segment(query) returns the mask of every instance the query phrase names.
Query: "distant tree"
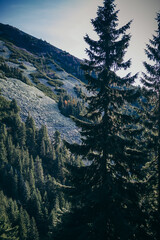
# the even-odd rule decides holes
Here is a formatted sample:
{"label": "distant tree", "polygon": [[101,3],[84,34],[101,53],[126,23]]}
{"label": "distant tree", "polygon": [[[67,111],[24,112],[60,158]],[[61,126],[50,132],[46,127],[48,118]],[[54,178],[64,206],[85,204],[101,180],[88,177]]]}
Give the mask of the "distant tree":
{"label": "distant tree", "polygon": [[25,123],[26,129],[26,144],[31,155],[35,156],[36,155],[35,153],[36,147],[35,149],[36,143],[36,130],[35,123],[33,119],[30,115],[30,113],[27,118]]}
{"label": "distant tree", "polygon": [[12,184],[13,188],[12,191],[13,197],[14,199],[18,199],[18,176],[16,171],[15,170],[12,180]]}
{"label": "distant tree", "polygon": [[8,162],[7,157],[7,151],[4,143],[1,139],[0,144],[0,166],[4,166],[2,165],[6,162]]}
{"label": "distant tree", "polygon": [[56,152],[59,148],[61,144],[60,133],[57,131],[55,131],[54,136],[54,146],[56,150]]}
{"label": "distant tree", "polygon": [[29,217],[26,211],[21,207],[20,210],[19,222],[20,230],[20,239],[22,239],[27,240],[29,232],[30,224]]}
{"label": "distant tree", "polygon": [[46,126],[42,126],[38,132],[37,141],[37,151],[39,152],[40,156],[40,157],[44,157],[49,149],[48,149],[50,144],[49,141],[48,133],[47,130]]}
{"label": "distant tree", "polygon": [[7,158],[10,163],[13,163],[14,161],[14,149],[15,149],[13,144],[11,135],[8,135],[7,138],[6,142],[7,154]]}
{"label": "distant tree", "polygon": [[0,127],[0,139],[3,140],[4,144],[5,143],[7,136],[7,132],[5,123],[4,125],[3,123]]}
{"label": "distant tree", "polygon": [[39,235],[35,220],[32,216],[31,222],[31,226],[30,229],[29,236],[28,240],[39,240]]}
{"label": "distant tree", "polygon": [[21,124],[18,130],[18,139],[19,141],[18,142],[21,147],[25,147],[26,145],[26,128],[24,123],[21,123]]}
{"label": "distant tree", "polygon": [[10,221],[12,224],[12,226],[14,226],[18,225],[19,217],[19,208],[17,203],[15,199],[13,202],[12,198],[11,198],[7,200],[8,204],[7,209],[8,217]]}
{"label": "distant tree", "polygon": [[29,184],[32,192],[35,188],[35,179],[34,172],[31,168],[29,175]]}
{"label": "distant tree", "polygon": [[36,184],[39,190],[40,188],[41,192],[44,188],[44,175],[43,170],[42,163],[41,159],[37,156],[35,162],[35,176]]}
{"label": "distant tree", "polygon": [[43,223],[42,225],[43,221],[43,217],[42,206],[43,205],[42,198],[40,191],[37,189],[35,189],[32,194],[31,196],[32,204],[31,211],[33,215],[35,218],[37,225],[37,226],[40,231],[41,234],[44,230],[42,229]]}
{"label": "distant tree", "polygon": [[11,111],[12,109],[16,115],[20,110],[20,109],[15,99],[13,99],[10,104]]}

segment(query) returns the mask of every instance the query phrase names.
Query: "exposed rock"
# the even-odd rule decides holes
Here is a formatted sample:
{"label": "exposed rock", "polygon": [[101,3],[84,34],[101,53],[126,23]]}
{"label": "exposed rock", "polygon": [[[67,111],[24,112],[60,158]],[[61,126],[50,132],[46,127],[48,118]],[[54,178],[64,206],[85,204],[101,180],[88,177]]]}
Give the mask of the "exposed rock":
{"label": "exposed rock", "polygon": [[52,99],[44,95],[45,94],[33,86],[29,86],[22,82],[16,79],[12,78],[7,78],[7,80],[5,80],[1,78],[0,81],[0,89],[2,89],[2,95],[9,99],[9,100],[13,99],[17,99],[16,100],[21,109],[21,114],[22,120],[25,120],[28,114],[29,111],[35,121],[37,126],[40,127],[42,124],[47,126],[49,134],[51,138],[56,130],[57,130],[61,133],[62,137],[71,142],[78,141],[80,140],[80,135],[77,128],[72,120],[62,115],[59,110],[56,102]]}

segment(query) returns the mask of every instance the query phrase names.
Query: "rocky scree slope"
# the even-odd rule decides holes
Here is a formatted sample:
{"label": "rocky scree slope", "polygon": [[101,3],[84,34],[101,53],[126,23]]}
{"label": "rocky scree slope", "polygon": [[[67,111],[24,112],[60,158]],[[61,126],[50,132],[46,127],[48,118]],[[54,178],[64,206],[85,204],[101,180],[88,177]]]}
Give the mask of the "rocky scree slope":
{"label": "rocky scree slope", "polygon": [[58,98],[60,97],[61,91],[70,96],[78,99],[77,92],[75,91],[75,87],[79,87],[83,91],[85,91],[84,84],[74,76],[68,73],[59,65],[55,62],[53,56],[46,55],[41,56],[35,53],[32,53],[25,49],[20,48],[4,38],[0,36],[0,88],[2,92],[2,95],[9,99],[16,99],[17,102],[21,109],[21,114],[22,120],[25,120],[29,112],[32,115],[38,127],[39,127],[43,124],[47,126],[49,134],[51,138],[57,129],[65,139],[72,142],[76,141],[76,142],[80,141],[80,135],[77,128],[72,120],[62,115],[58,108]]}

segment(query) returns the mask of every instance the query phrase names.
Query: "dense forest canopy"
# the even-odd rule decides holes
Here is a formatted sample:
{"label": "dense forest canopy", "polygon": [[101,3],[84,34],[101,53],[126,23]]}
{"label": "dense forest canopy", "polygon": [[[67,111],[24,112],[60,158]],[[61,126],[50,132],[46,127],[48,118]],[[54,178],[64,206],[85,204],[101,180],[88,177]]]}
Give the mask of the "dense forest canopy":
{"label": "dense forest canopy", "polygon": [[[83,240],[151,240],[158,240],[160,235],[160,13],[157,13],[156,21],[159,27],[146,47],[145,52],[148,58],[148,62],[143,62],[147,73],[143,73],[141,82],[145,85],[141,88],[132,86],[138,75],[127,74],[123,77],[117,76],[117,70],[130,68],[131,60],[125,60],[125,55],[129,46],[131,36],[129,32],[132,21],[119,28],[118,23],[118,14],[114,0],[105,0],[102,7],[98,7],[96,19],[90,20],[99,39],[93,40],[87,34],[84,39],[88,45],[86,51],[89,58],[83,62],[81,67],[86,77],[88,96],[84,95],[80,89],[76,88],[77,93],[82,97],[79,101],[70,96],[61,87],[57,91],[57,101],[60,111],[67,117],[71,116],[80,129],[81,143],[71,143],[61,140],[60,132],[56,131],[52,141],[49,137],[47,128],[44,124],[38,130],[30,113],[24,123],[20,117],[20,109],[15,99],[8,101],[0,94],[0,239],[31,240]],[[0,66],[2,73],[7,77],[17,76],[24,83],[29,84],[28,79],[23,77],[21,71],[8,67],[5,63]],[[37,81],[34,74],[34,81]]]}
{"label": "dense forest canopy", "polygon": [[51,143],[45,126],[43,126],[39,129],[36,128],[33,118],[29,115],[25,123],[21,122],[19,114],[19,109],[15,100],[10,102],[0,95],[0,161],[0,190],[1,188],[0,197],[0,235],[1,239],[48,239],[54,230],[54,228],[60,220],[63,213],[69,211],[70,207],[69,202],[65,200],[63,192],[61,188],[65,187],[66,182],[65,175],[65,163],[70,163],[79,165],[81,164],[80,160],[71,155],[61,141],[59,132],[55,132],[54,143]]}

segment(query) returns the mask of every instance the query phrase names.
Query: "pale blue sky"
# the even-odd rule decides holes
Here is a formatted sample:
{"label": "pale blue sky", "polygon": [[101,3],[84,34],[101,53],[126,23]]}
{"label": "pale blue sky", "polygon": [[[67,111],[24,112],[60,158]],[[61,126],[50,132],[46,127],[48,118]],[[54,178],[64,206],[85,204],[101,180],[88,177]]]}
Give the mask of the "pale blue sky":
{"label": "pale blue sky", "polygon": [[[36,37],[41,38],[61,49],[66,51],[82,59],[86,57],[85,52],[86,45],[83,39],[84,35],[87,33],[94,38],[96,37],[89,19],[96,17],[97,5],[103,5],[103,0],[0,0],[0,22],[14,26],[25,32],[26,32]],[[130,70],[133,73],[143,70],[142,62],[147,59],[144,53],[145,45],[151,37],[157,27],[155,19],[156,15],[156,12],[160,11],[160,5],[159,0],[116,0],[117,8],[120,10],[119,15],[119,22],[121,26],[133,18],[133,22],[130,30],[132,37],[126,57],[128,58],[132,58],[132,66]]]}

